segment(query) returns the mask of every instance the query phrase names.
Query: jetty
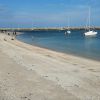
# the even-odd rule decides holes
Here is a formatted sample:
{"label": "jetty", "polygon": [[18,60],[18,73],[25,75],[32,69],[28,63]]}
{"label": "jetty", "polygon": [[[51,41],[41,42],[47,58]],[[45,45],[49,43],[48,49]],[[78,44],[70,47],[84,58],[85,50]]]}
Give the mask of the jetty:
{"label": "jetty", "polygon": [[[59,31],[60,29],[60,31],[64,30],[68,30],[68,27],[53,27],[45,28],[47,27],[42,28],[38,28],[35,27],[31,28],[0,28],[0,31],[55,31],[53,30],[57,31],[55,30]],[[89,28],[83,27],[69,27],[70,30],[84,30]],[[100,27],[92,27],[89,29],[95,29],[100,30]]]}

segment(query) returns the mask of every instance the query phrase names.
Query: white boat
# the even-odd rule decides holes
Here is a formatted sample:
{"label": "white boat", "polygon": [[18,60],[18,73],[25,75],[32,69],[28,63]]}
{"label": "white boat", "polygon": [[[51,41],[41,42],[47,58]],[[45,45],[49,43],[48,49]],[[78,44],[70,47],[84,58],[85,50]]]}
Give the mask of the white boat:
{"label": "white boat", "polygon": [[84,33],[86,37],[87,36],[93,36],[97,34],[97,32],[93,30],[90,30],[90,7],[89,10],[89,16],[88,20],[89,26],[89,31],[88,31]]}
{"label": "white boat", "polygon": [[92,36],[97,34],[97,32],[95,31],[89,31],[84,33],[86,37],[87,36]]}
{"label": "white boat", "polygon": [[69,34],[72,32],[68,30],[68,31],[64,33],[66,34],[64,35]]}
{"label": "white boat", "polygon": [[68,28],[67,33],[70,34],[71,33],[70,28],[70,20],[68,16]]}
{"label": "white boat", "polygon": [[69,34],[72,32],[69,30],[66,32]]}
{"label": "white boat", "polygon": [[67,32],[66,30],[65,35],[68,34],[70,34],[71,33],[69,25],[69,17],[68,19],[68,23]]}

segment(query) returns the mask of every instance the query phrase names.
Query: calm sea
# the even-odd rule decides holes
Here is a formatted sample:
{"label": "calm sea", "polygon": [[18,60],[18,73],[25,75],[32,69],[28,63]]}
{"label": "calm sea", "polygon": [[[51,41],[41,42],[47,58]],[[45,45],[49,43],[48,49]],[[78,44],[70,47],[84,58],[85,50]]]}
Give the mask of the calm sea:
{"label": "calm sea", "polygon": [[24,34],[18,35],[17,38],[19,40],[29,44],[34,45],[41,47],[50,49],[56,51],[66,53],[72,54],[78,56],[86,57],[91,59],[100,60],[100,31],[98,30],[97,29],[98,33],[96,36],[92,37],[85,37],[83,33],[86,31],[83,30],[79,30],[75,31],[73,31],[71,32],[73,33],[69,34],[64,35],[65,31],[36,31],[28,32],[24,32]]}

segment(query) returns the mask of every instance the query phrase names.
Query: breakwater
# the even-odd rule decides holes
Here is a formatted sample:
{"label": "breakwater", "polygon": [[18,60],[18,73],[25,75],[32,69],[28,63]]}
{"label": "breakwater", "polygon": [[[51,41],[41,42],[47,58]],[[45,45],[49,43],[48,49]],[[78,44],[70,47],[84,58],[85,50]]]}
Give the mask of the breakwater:
{"label": "breakwater", "polygon": [[[68,28],[69,27],[60,27],[58,28],[55,27],[51,28],[0,28],[0,31],[53,31],[56,30],[54,31],[58,30],[56,31],[61,30],[68,30]],[[72,30],[85,30],[89,28],[84,27],[70,27],[69,29]],[[100,30],[100,27],[92,27],[89,29],[95,29]]]}

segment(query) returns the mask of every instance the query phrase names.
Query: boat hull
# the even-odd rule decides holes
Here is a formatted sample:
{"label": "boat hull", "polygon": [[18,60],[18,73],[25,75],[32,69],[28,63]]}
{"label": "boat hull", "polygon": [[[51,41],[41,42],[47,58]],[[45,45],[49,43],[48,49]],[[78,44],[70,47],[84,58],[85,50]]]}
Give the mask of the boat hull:
{"label": "boat hull", "polygon": [[90,31],[85,33],[84,32],[85,36],[93,36],[97,34],[98,33],[94,31]]}
{"label": "boat hull", "polygon": [[72,31],[67,31],[68,34],[72,33],[70,32]]}

